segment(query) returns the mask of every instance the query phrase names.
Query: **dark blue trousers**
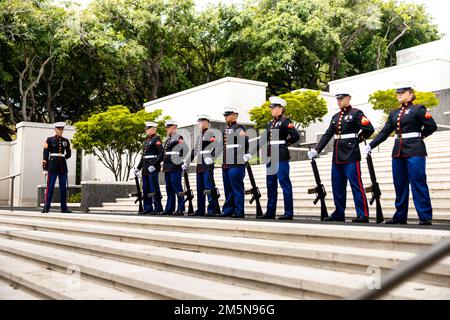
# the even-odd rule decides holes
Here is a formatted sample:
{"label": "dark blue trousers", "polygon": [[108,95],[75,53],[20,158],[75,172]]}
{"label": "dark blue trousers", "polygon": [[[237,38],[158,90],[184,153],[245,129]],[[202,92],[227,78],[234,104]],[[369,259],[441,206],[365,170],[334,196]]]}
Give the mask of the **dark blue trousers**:
{"label": "dark blue trousers", "polygon": [[[201,172],[196,174],[197,192],[197,212],[202,215],[205,214],[206,206],[205,201],[206,203],[206,198],[204,194],[204,190],[211,190],[213,187],[209,177],[209,171],[204,171],[206,172]],[[214,213],[214,205],[213,200],[211,195],[209,193],[208,198],[208,202],[207,213],[211,215]]]}
{"label": "dark blue trousers", "polygon": [[[160,194],[160,187],[158,181],[158,177],[159,173],[155,171],[147,175],[142,175],[143,188],[142,186],[143,192],[143,204],[145,212],[159,212],[163,211]],[[149,197],[148,194],[151,193],[155,193],[155,197]]]}
{"label": "dark blue trousers", "polygon": [[175,208],[176,198],[178,199],[178,205],[176,211],[183,212],[185,211],[185,200],[184,196],[181,196],[177,193],[183,192],[182,183],[182,170],[177,171],[169,172],[165,172],[165,178],[167,197],[167,201],[165,211],[168,212],[174,212]]}
{"label": "dark blue trousers", "polygon": [[244,215],[244,195],[245,191],[244,187],[245,169],[244,165],[237,167],[231,167],[223,170],[223,179],[225,195],[225,202],[223,206],[223,215],[230,215],[235,214],[240,215]]}
{"label": "dark blue trousers", "polygon": [[281,161],[277,164],[273,163],[268,163],[266,167],[274,166],[278,166],[278,168],[275,168],[277,173],[273,175],[266,175],[266,182],[268,194],[267,211],[266,215],[274,217],[276,213],[276,209],[278,192],[278,182],[279,182],[283,192],[284,204],[284,214],[287,216],[293,216],[293,194],[291,181],[289,176],[290,170],[289,160]]}
{"label": "dark blue trousers", "polygon": [[51,173],[49,172],[47,176],[47,184],[45,194],[45,209],[50,210],[53,194],[55,184],[57,177],[59,180],[59,188],[60,196],[61,212],[67,211],[67,173]]}
{"label": "dark blue trousers", "polygon": [[394,158],[392,161],[392,168],[393,178],[396,194],[395,207],[396,205],[396,212],[393,218],[396,221],[401,221],[403,222],[407,220],[409,203],[409,186],[410,184],[414,203],[420,220],[432,220],[432,209],[426,175],[426,158],[422,156],[416,156],[418,157],[398,158]]}
{"label": "dark blue trousers", "polygon": [[357,216],[361,218],[369,217],[369,210],[366,196],[361,177],[360,161],[355,162],[351,162],[347,164],[337,164],[333,163],[332,168],[332,185],[334,202],[336,209],[335,213],[337,218],[341,219],[345,218],[346,201],[347,191],[346,193],[347,185],[347,179],[350,183],[356,208]]}

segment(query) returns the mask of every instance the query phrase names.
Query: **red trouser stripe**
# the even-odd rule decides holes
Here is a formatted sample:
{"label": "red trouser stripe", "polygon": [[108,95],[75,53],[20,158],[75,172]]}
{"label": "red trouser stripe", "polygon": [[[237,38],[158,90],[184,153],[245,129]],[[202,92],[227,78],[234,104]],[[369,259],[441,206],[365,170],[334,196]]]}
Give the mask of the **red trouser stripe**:
{"label": "red trouser stripe", "polygon": [[358,182],[360,189],[361,195],[362,193],[364,211],[365,217],[368,217],[367,202],[367,201],[364,190],[362,184],[361,174],[360,163],[358,160],[356,163],[357,170]]}
{"label": "red trouser stripe", "polygon": [[47,184],[45,194],[45,201],[44,206],[47,207],[48,202],[48,198],[49,182],[50,182],[49,178],[49,174],[47,172]]}

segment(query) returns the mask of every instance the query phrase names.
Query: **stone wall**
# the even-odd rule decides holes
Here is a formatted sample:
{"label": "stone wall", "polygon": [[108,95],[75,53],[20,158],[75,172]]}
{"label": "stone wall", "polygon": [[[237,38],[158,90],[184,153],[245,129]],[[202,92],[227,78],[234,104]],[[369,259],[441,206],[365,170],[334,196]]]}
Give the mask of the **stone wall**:
{"label": "stone wall", "polygon": [[[433,117],[438,125],[443,125],[450,126],[450,93],[450,89],[446,89],[446,90],[435,91],[436,95],[440,102],[439,105],[431,110],[431,115],[432,113]],[[441,127],[437,129],[440,130],[449,130],[449,128],[443,128]],[[449,114],[445,114],[447,111]]]}

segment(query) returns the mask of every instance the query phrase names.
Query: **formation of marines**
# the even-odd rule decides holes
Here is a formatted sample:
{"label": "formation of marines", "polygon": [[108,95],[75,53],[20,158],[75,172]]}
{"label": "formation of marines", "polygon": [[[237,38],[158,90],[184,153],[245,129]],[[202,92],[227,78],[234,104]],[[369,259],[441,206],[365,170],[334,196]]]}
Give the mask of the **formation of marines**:
{"label": "formation of marines", "polygon": [[[252,142],[257,140],[266,160],[267,205],[265,213],[256,217],[263,219],[276,219],[278,183],[282,188],[285,210],[278,220],[292,220],[294,216],[293,188],[290,178],[290,156],[289,147],[299,141],[300,135],[292,122],[285,114],[287,102],[279,97],[270,97],[270,108],[273,119],[269,121],[263,135],[251,140],[244,126],[237,122],[239,114],[237,109],[230,107],[224,109],[225,128],[219,134],[210,128],[211,118],[203,113],[197,117],[199,133],[192,149],[186,151],[186,141],[177,131],[178,125],[174,120],[165,122],[167,137],[164,142],[156,133],[159,124],[147,121],[145,129],[147,137],[143,144],[143,154],[134,173],[142,177],[143,215],[185,215],[185,194],[182,184],[183,173],[188,171],[191,163],[196,161],[196,188],[197,210],[188,214],[196,216],[245,218],[245,191],[244,180],[249,162],[258,149],[250,147]],[[430,225],[432,221],[432,207],[426,179],[425,167],[427,154],[424,139],[437,130],[436,123],[424,106],[414,104],[415,97],[414,88],[409,85],[403,85],[395,90],[400,107],[391,112],[384,127],[374,140],[364,146],[362,152],[370,158],[372,149],[384,141],[394,132],[396,137],[392,155],[392,168],[396,198],[395,203],[396,211],[393,218],[385,221],[389,224],[407,224],[407,219],[410,184],[421,225]],[[351,106],[351,93],[341,92],[335,95],[340,111],[333,116],[328,128],[315,147],[307,153],[312,163],[333,137],[333,148],[331,178],[335,211],[322,221],[345,221],[347,183],[350,183],[357,215],[352,221],[356,223],[369,223],[369,207],[361,175],[361,153],[359,145],[374,133],[374,127],[362,111]],[[61,212],[70,212],[66,205],[67,161],[71,154],[69,141],[61,136],[65,123],[56,123],[55,136],[48,138],[44,146],[43,170],[47,177],[44,212],[49,212],[56,178],[60,178]],[[222,154],[222,174],[225,200],[223,206],[219,206],[218,199],[220,195],[214,180],[214,162]],[[167,198],[164,210],[158,176],[162,169],[164,175]]]}

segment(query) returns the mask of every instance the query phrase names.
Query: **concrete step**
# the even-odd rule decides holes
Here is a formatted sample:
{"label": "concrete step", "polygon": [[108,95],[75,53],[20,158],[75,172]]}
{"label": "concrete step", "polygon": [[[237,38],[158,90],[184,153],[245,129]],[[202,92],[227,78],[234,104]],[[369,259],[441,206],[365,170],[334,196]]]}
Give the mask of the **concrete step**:
{"label": "concrete step", "polygon": [[[79,210],[81,206],[81,203],[67,203],[67,206],[72,210]],[[52,209],[58,208],[58,211],[61,207],[61,204],[58,202],[52,202],[51,206],[51,210]],[[44,203],[42,203],[41,202],[40,207],[43,207],[44,205]]]}
{"label": "concrete step", "polygon": [[[98,299],[122,299],[126,300],[147,299],[150,297],[129,292],[106,286],[80,276],[69,271],[61,272],[45,266],[16,257],[8,256],[3,253],[0,256],[0,276],[12,282],[44,295],[49,298],[54,299],[75,299],[79,300]],[[0,243],[9,241],[1,239]]]}
{"label": "concrete step", "polygon": [[[301,222],[320,222],[320,209],[310,210],[303,209],[300,211],[294,211],[294,220]],[[127,215],[138,215],[138,209],[132,210],[133,209],[122,210],[112,207],[99,207],[94,209],[89,213],[94,214]],[[450,214],[434,214],[433,219],[433,225],[448,225],[450,222]],[[246,219],[256,219],[256,209],[253,207],[245,207],[245,213]],[[352,223],[352,219],[357,216],[355,210],[346,210],[346,223]],[[408,218],[408,223],[411,225],[417,225],[420,220],[416,214],[411,214]],[[376,216],[375,215],[375,209],[371,209],[369,219],[371,223],[375,223]],[[394,212],[384,212],[384,218],[389,219],[393,217]],[[283,207],[277,207],[277,217],[283,215]],[[219,217],[204,217],[207,219],[219,219]],[[334,208],[328,208],[328,213],[331,214]],[[336,222],[339,224],[344,224],[344,222]],[[233,218],[225,218],[229,220]]]}
{"label": "concrete step", "polygon": [[[143,241],[147,244],[155,244],[169,246],[182,249],[188,246],[190,250],[208,246],[214,241],[220,244],[224,236],[253,238],[265,240],[273,240],[320,244],[329,243],[337,245],[376,249],[392,249],[413,252],[419,252],[425,249],[430,245],[450,236],[450,231],[442,230],[391,227],[329,224],[324,223],[314,224],[269,222],[263,221],[248,221],[224,219],[203,219],[176,217],[136,217],[130,216],[110,217],[106,220],[105,215],[83,214],[56,214],[49,216],[36,217],[32,215],[20,216],[1,213],[0,224],[4,226],[31,229],[42,231],[62,232],[75,235],[80,235],[138,243]],[[103,221],[115,221],[119,224],[103,226]],[[102,222],[94,224],[90,220]]]}
{"label": "concrete step", "polygon": [[[81,253],[13,240],[2,240],[0,244],[0,251],[57,266],[61,268],[67,268],[73,265],[78,266],[81,273],[92,277],[127,286],[164,297],[178,299],[231,299],[235,300],[244,299],[264,300],[289,299],[290,296],[278,295],[263,291],[223,283],[181,274],[114,260]],[[93,291],[90,296],[96,297]],[[435,291],[435,287],[430,290]]]}
{"label": "concrete step", "polygon": [[[294,211],[300,214],[306,214],[306,212],[320,210],[320,204],[315,205],[313,204],[314,196],[309,199],[294,200]],[[138,211],[138,205],[131,203],[112,203],[110,204],[105,204],[101,207],[94,207],[90,208],[90,212],[102,209],[106,210],[127,211]],[[433,213],[435,215],[446,215],[450,214],[450,204],[447,200],[438,201],[438,199],[433,199],[431,204],[434,204]],[[390,212],[395,212],[394,203],[394,198],[389,199],[383,198],[381,203],[382,207],[386,213]],[[347,202],[347,212],[353,212],[355,208],[354,200],[348,199]],[[277,202],[277,212],[283,212],[284,208],[283,199],[279,198]],[[246,197],[246,201],[243,208],[248,209],[255,208],[255,204],[249,204],[250,197]],[[327,208],[335,210],[334,204],[332,199],[328,198],[326,200]],[[409,209],[410,213],[416,212],[413,201],[409,201]],[[266,209],[267,199],[261,199],[261,206],[263,207],[263,211]],[[219,203],[222,207],[224,203],[223,196],[219,199]],[[375,205],[371,206],[369,204],[369,212],[371,209],[375,210]],[[196,202],[194,201],[194,208],[196,208]],[[163,209],[165,203],[163,198]]]}
{"label": "concrete step", "polygon": [[[374,166],[376,170],[380,170],[385,168],[391,170],[392,168],[392,158],[382,158],[377,154],[373,156],[373,160]],[[310,161],[292,161],[290,163],[291,173],[306,172],[311,171]],[[449,154],[444,156],[435,156],[427,158],[427,169],[430,168],[440,167],[442,170],[442,161],[448,160],[450,157],[450,151]],[[330,170],[332,161],[330,155],[325,157],[319,157],[316,161],[319,170],[322,171]],[[255,176],[262,173],[265,175],[266,171],[266,165],[252,165],[252,169],[255,175]],[[367,170],[367,165],[366,161],[364,157],[362,157],[361,164],[361,168],[363,172]],[[220,168],[214,168],[220,171]]]}
{"label": "concrete step", "polygon": [[15,282],[10,281],[0,278],[0,300],[41,300],[46,298],[45,296],[32,292],[25,288],[19,285]]}
{"label": "concrete step", "polygon": [[[427,181],[431,183],[446,182],[450,182],[450,172],[447,172],[442,168],[427,169]],[[301,174],[293,172],[291,171],[290,178],[294,187],[306,184],[310,185],[314,184],[314,178],[313,173],[308,171]],[[382,171],[380,169],[376,172],[378,180],[380,184],[393,184],[393,178],[391,168]],[[320,176],[323,183],[330,184],[331,182],[331,173],[330,169],[325,171],[320,171]],[[265,186],[266,182],[266,175],[265,174],[254,175],[257,186]],[[222,173],[217,170],[216,169],[215,180],[217,186],[223,186]],[[369,173],[364,169],[362,172],[362,178],[364,183],[370,183]],[[196,186],[196,177],[192,175],[189,179],[192,188]],[[244,180],[244,184],[250,184],[250,181],[246,173]],[[164,189],[165,185],[161,185],[162,189]]]}
{"label": "concrete step", "polygon": [[[298,270],[297,280],[300,274],[307,274],[303,268],[299,270],[298,266],[313,268],[323,268],[335,271],[341,271],[366,275],[368,267],[376,265],[384,271],[394,268],[399,263],[409,260],[414,257],[414,253],[386,250],[351,248],[329,245],[322,245],[300,244],[281,241],[255,241],[251,239],[241,239],[239,243],[253,248],[252,259],[237,248],[234,253],[227,256],[197,252],[175,250],[171,249],[146,245],[119,242],[110,240],[96,239],[88,237],[30,230],[18,230],[14,228],[0,227],[0,236],[7,236],[11,239],[61,247],[70,250],[82,250],[92,252],[93,254],[139,264],[140,265],[151,263],[155,266],[187,273],[192,272],[214,279],[218,276],[229,276],[228,282],[244,281],[253,281],[258,288],[270,283],[278,294],[288,289],[307,290],[298,286],[298,281],[292,281],[292,277],[284,278]],[[416,277],[415,281],[433,285],[450,287],[450,258],[445,258],[438,264]],[[259,258],[256,262],[255,255]],[[299,298],[305,298],[302,294]]]}

